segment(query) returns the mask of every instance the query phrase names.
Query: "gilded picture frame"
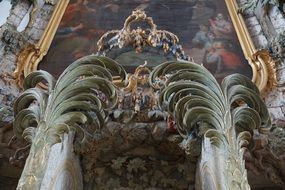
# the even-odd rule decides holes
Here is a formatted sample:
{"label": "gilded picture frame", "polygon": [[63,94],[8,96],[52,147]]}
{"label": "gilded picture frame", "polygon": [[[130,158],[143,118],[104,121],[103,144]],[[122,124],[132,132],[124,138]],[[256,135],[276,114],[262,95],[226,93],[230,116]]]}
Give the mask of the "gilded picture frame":
{"label": "gilded picture frame", "polygon": [[[263,94],[265,93],[274,86],[276,82],[275,65],[274,61],[266,50],[259,50],[255,47],[248,30],[245,24],[245,21],[242,15],[238,14],[238,6],[235,0],[225,0],[226,5],[239,40],[243,53],[245,57],[252,69],[252,80],[257,86]],[[65,11],[69,3],[69,0],[63,0],[58,2],[55,6],[55,8],[47,27],[38,43],[30,45],[27,47],[19,54],[18,59],[17,67],[14,74],[18,85],[22,87],[23,80],[28,74],[38,69],[39,64],[43,58],[47,53],[50,47],[58,27]]]}

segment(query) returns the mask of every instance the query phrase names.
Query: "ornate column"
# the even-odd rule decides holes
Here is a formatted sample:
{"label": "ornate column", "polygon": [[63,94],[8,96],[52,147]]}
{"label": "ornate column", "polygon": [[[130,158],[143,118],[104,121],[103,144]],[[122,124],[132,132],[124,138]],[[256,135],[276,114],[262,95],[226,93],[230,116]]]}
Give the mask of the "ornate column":
{"label": "ornate column", "polygon": [[116,103],[117,99],[116,89],[112,82],[112,73],[121,76],[121,80],[125,80],[126,74],[122,67],[108,58],[93,55],[82,58],[76,61],[67,68],[56,82],[54,78],[48,73],[44,71],[37,71],[28,75],[24,82],[24,86],[25,90],[20,97],[16,100],[14,110],[15,114],[14,131],[18,138],[22,136],[31,143],[31,149],[18,185],[17,189],[83,189],[83,185],[80,165],[79,160],[80,153],[87,153],[96,137],[96,131],[103,127],[107,116],[106,109],[113,107]]}
{"label": "ornate column", "polygon": [[167,62],[155,68],[150,77],[150,83],[154,88],[161,84],[163,89],[160,95],[160,106],[166,108],[171,115],[176,121],[178,131],[184,139],[182,146],[187,154],[192,157],[196,149],[201,147],[201,151],[196,171],[196,189],[211,190],[209,189],[232,190],[241,190],[250,189],[247,179],[247,174],[244,163],[243,154],[246,145],[250,143],[251,133],[255,130],[264,131],[270,127],[270,121],[268,113],[257,88],[248,78],[239,74],[234,74],[225,78],[220,86],[211,73],[202,66],[189,62]]}

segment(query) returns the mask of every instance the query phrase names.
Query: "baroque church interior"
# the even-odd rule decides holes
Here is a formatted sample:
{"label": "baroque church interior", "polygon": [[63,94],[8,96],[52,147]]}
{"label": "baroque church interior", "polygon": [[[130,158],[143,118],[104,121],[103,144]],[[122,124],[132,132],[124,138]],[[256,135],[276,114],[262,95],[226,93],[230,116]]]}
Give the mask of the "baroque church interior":
{"label": "baroque church interior", "polygon": [[153,190],[157,189],[220,190],[285,190],[285,1],[281,0],[79,0],[0,0],[0,190],[87,189]]}

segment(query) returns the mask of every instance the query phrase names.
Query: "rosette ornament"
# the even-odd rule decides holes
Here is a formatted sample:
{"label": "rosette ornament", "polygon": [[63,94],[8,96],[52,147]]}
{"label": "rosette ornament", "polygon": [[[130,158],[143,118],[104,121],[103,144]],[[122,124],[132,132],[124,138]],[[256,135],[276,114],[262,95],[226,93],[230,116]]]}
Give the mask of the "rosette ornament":
{"label": "rosette ornament", "polygon": [[[261,98],[258,88],[245,76],[238,74],[234,74],[226,77],[220,85],[209,71],[202,66],[191,62],[184,62],[175,61],[164,63],[156,67],[150,75],[149,80],[150,84],[155,88],[161,88],[161,92],[159,101],[161,107],[167,109],[170,115],[175,119],[178,131],[184,139],[181,145],[189,156],[200,156],[201,170],[197,169],[204,178],[200,184],[209,183],[198,187],[198,189],[209,187],[213,189],[249,189],[243,157],[244,147],[249,144],[251,135],[256,128],[261,132],[267,131],[271,125],[270,118],[266,107]],[[199,154],[193,155],[194,149],[197,149],[197,141],[200,141]]]}
{"label": "rosette ornament", "polygon": [[[66,69],[60,76],[57,81],[48,73],[44,71],[36,71],[27,76],[24,82],[24,86],[25,90],[16,101],[14,107],[15,118],[14,125],[14,132],[18,138],[22,137],[31,143],[30,153],[28,157],[20,180],[18,185],[18,189],[40,189],[43,176],[44,176],[51,147],[55,144],[63,142],[63,137],[72,133],[75,153],[82,153],[88,151],[91,147],[93,142],[96,137],[96,133],[104,124],[108,116],[107,111],[115,106],[117,101],[117,97],[116,88],[112,82],[112,75],[120,76],[122,81],[126,81],[126,73],[122,66],[109,58],[91,55],[81,58],[70,65]],[[42,89],[38,83],[44,83],[49,87],[46,89]]]}

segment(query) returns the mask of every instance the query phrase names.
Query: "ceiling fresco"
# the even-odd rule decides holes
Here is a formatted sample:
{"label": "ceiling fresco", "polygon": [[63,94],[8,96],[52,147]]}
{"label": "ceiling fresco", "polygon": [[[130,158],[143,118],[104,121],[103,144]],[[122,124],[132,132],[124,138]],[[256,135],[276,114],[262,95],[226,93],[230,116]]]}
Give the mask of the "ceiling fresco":
{"label": "ceiling fresco", "polygon": [[[75,60],[83,56],[97,52],[97,42],[104,33],[110,30],[120,30],[123,26],[126,18],[136,9],[144,10],[148,16],[152,17],[158,29],[169,31],[177,35],[185,53],[194,59],[195,63],[202,64],[212,72],[219,81],[227,75],[234,73],[241,73],[251,78],[252,74],[251,68],[245,59],[241,49],[224,0],[210,0],[206,1],[202,0],[158,0],[154,1],[146,0],[121,0],[109,1],[98,0],[94,1],[80,0],[72,0],[69,4],[64,15],[48,53],[40,64],[39,68],[50,72],[57,76],[70,64]],[[127,71],[133,72],[136,67],[143,64],[147,60],[149,68],[158,64],[173,58],[170,57],[161,52],[151,49],[145,49],[145,51],[138,53],[133,49],[129,49],[116,52],[116,56],[112,58],[125,66]],[[143,22],[140,27],[146,27]],[[131,27],[137,27],[136,24]]]}

